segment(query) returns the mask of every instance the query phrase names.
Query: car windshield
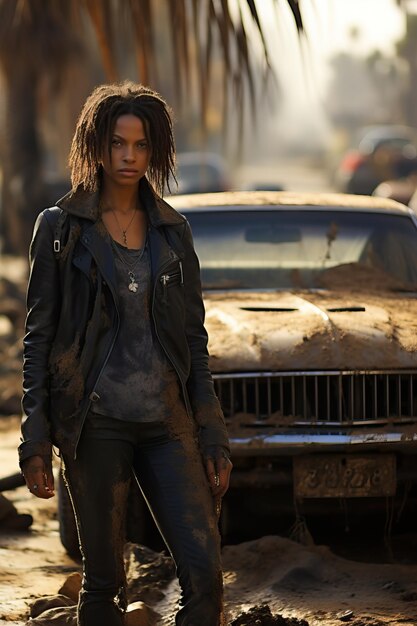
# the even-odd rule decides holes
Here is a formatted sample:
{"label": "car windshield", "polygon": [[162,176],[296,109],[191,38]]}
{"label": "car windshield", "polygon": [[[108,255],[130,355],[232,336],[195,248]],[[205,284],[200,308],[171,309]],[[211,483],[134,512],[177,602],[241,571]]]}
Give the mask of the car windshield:
{"label": "car windshield", "polygon": [[395,215],[373,212],[362,212],[335,210],[248,210],[200,210],[187,212],[193,233],[196,250],[200,260],[204,289],[280,289],[345,288],[407,290],[417,290],[417,230],[410,216]]}

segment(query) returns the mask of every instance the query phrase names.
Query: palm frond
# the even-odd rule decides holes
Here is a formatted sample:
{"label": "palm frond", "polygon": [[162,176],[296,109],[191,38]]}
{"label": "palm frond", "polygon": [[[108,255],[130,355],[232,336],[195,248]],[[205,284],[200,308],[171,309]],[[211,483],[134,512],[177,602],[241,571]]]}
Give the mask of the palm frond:
{"label": "palm frond", "polygon": [[151,0],[129,0],[127,9],[131,12],[130,16],[134,33],[136,63],[138,68],[139,80],[145,84],[149,84],[153,79],[156,83],[158,79],[157,72],[157,65],[155,61],[156,53],[154,39],[154,30],[155,26],[153,9]]}
{"label": "palm frond", "polygon": [[83,0],[95,30],[99,47],[104,68],[109,80],[114,81],[119,77],[115,60],[114,43],[115,39],[114,35],[113,24],[112,4],[111,0],[100,0],[100,3],[95,0]]}
{"label": "palm frond", "polygon": [[[153,8],[159,8],[164,1],[170,20],[170,29],[172,60],[175,76],[174,85],[179,104],[184,93],[188,101],[191,88],[191,76],[196,80],[203,123],[206,119],[211,83],[211,73],[214,56],[214,41],[218,42],[223,70],[223,111],[228,110],[229,86],[233,89],[238,106],[243,105],[247,93],[253,107],[256,99],[252,53],[252,43],[245,23],[249,17],[260,40],[267,74],[272,72],[267,44],[259,14],[260,0],[236,0],[238,10],[236,15],[232,14],[230,0],[148,0],[128,0],[127,4],[121,3],[122,7],[129,11],[136,49],[136,61],[139,78],[144,83],[158,83],[155,41],[154,35],[159,25],[153,14]],[[120,0],[84,0],[97,35],[105,69],[109,80],[113,80],[115,75],[115,56],[111,46],[113,39],[111,25],[115,18],[113,14],[120,9]],[[299,0],[287,0],[299,34],[304,30]],[[191,37],[194,41],[190,46]],[[280,0],[270,0],[276,3]]]}
{"label": "palm frond", "polygon": [[186,4],[186,0],[168,0],[168,5],[171,22],[171,36],[174,65],[177,80],[175,82],[177,97],[180,103],[183,91],[188,92],[190,83],[190,66],[191,62],[189,44],[189,13]]}
{"label": "palm frond", "polygon": [[[300,7],[300,0],[287,0],[288,3],[294,18],[297,28],[298,32],[300,33],[304,31],[304,27]],[[247,1],[250,2],[250,0]]]}
{"label": "palm frond", "polygon": [[[213,63],[221,61],[223,76],[223,108],[226,112],[231,85],[238,105],[248,96],[251,103],[255,103],[254,59],[252,53],[252,41],[249,35],[249,23],[255,27],[250,29],[260,39],[266,73],[272,73],[268,49],[260,16],[260,0],[220,0],[0,0],[0,62],[17,63],[21,57],[23,66],[32,63],[58,74],[73,50],[79,28],[74,28],[75,20],[81,23],[80,15],[85,10],[95,31],[104,69],[108,80],[113,81],[119,77],[116,47],[118,17],[121,11],[127,12],[132,31],[139,78],[143,83],[158,83],[156,34],[161,27],[156,11],[164,6],[169,17],[172,58],[178,99],[185,93],[187,101],[193,89],[192,83],[196,84],[203,120],[205,120],[208,107]],[[299,33],[304,30],[299,0],[287,0]],[[279,0],[269,0],[278,4]]]}

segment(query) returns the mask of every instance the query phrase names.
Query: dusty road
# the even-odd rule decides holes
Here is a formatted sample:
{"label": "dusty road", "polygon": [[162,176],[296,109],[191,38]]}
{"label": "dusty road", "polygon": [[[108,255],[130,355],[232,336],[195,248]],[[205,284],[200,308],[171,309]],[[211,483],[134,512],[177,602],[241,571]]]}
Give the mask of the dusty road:
{"label": "dusty road", "polygon": [[[255,605],[268,604],[274,614],[280,614],[286,618],[281,624],[290,623],[290,617],[306,620],[309,626],[334,626],[348,623],[354,626],[417,625],[417,555],[410,555],[411,564],[389,563],[380,564],[362,563],[337,556],[326,546],[303,546],[284,538],[271,536],[234,546],[227,546],[223,550],[226,590],[226,606],[229,624],[237,623],[237,617]],[[20,533],[0,532],[1,569],[0,574],[0,625],[22,625],[26,622],[29,605],[39,597],[56,593],[69,573],[80,570],[79,564],[67,556],[60,545],[54,500],[42,501],[32,496],[22,487],[6,494],[15,504],[21,513],[27,512],[33,515],[34,523],[30,531]],[[17,469],[15,448],[18,442],[18,419],[9,417],[0,419],[0,455],[2,476],[14,473]],[[165,598],[155,606],[162,616],[160,623],[169,626],[177,598],[177,585],[172,581],[164,591]],[[247,621],[238,623],[256,624],[252,617]]]}

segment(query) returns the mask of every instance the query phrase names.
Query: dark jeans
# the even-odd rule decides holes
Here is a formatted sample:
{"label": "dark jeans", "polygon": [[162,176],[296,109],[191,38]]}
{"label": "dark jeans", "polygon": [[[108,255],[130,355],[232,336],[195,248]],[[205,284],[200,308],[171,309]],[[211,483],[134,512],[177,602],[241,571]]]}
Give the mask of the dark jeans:
{"label": "dark jeans", "polygon": [[174,620],[177,626],[219,626],[222,618],[222,583],[220,559],[220,540],[213,502],[200,453],[193,433],[174,434],[168,426],[160,423],[138,424],[89,414],[78,449],[76,460],[64,457],[64,476],[68,486],[75,511],[83,559],[83,586],[80,595],[78,617],[80,626],[121,626],[124,622],[123,613],[126,607],[126,583],[123,558],[125,516],[129,486],[132,475],[136,478],[175,563],[181,589],[181,607]]}

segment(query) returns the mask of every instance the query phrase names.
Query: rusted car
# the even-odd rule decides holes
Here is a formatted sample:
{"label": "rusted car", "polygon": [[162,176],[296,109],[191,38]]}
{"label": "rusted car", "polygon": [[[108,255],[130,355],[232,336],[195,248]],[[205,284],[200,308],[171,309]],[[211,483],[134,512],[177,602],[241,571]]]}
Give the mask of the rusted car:
{"label": "rusted car", "polygon": [[231,492],[226,500],[224,526],[232,535],[250,533],[257,515],[270,532],[276,530],[283,513],[294,515],[295,509],[316,512],[341,508],[345,511],[383,509],[400,510],[417,475],[417,217],[406,207],[391,200],[338,194],[233,193],[173,198],[173,205],[189,219],[200,260],[206,307],[206,324],[210,338],[210,364],[229,428],[232,445],[234,467]]}
{"label": "rusted car", "polygon": [[230,492],[225,499],[222,520],[225,537],[243,538],[257,532],[277,532],[284,517],[336,509],[363,511],[380,507],[400,511],[417,476],[417,218],[407,207],[388,199],[334,194],[293,194],[286,192],[227,192],[173,197],[169,200],[190,222],[200,260],[209,337],[210,364],[230,432],[234,467]]}

